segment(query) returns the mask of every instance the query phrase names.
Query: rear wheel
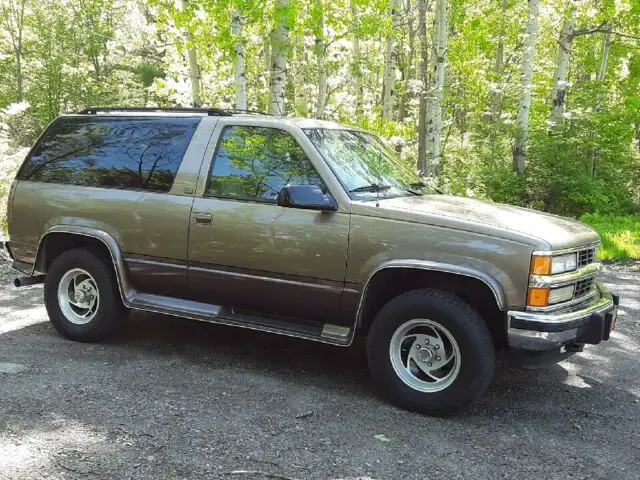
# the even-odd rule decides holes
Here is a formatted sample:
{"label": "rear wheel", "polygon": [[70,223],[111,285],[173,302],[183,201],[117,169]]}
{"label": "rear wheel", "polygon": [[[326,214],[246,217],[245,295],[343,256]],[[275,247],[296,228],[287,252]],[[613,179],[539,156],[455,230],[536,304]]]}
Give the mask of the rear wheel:
{"label": "rear wheel", "polygon": [[68,251],[55,258],[47,273],[44,288],[45,305],[51,322],[58,332],[68,339],[86,342],[100,341],[115,332],[121,325],[128,311],[122,303],[113,266],[99,251],[79,248]]}
{"label": "rear wheel", "polygon": [[404,408],[432,415],[449,415],[459,411],[477,399],[487,388],[492,378],[495,360],[492,338],[482,318],[462,299],[448,292],[427,289],[407,292],[393,299],[382,308],[375,318],[368,335],[367,344],[369,367],[375,383],[382,394],[393,402]]}

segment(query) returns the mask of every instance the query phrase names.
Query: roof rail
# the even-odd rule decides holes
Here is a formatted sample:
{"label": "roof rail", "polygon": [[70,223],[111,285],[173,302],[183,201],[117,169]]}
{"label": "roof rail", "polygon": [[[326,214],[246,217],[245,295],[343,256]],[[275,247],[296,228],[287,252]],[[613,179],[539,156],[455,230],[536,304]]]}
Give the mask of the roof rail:
{"label": "roof rail", "polygon": [[80,114],[96,115],[100,112],[130,112],[151,113],[155,112],[178,113],[197,113],[206,114],[209,116],[231,116],[231,112],[216,108],[199,108],[177,107],[89,107],[77,113]]}
{"label": "roof rail", "polygon": [[232,109],[224,110],[232,114],[248,114],[265,115],[272,116],[269,113],[257,110],[245,109],[234,109],[236,108]]}

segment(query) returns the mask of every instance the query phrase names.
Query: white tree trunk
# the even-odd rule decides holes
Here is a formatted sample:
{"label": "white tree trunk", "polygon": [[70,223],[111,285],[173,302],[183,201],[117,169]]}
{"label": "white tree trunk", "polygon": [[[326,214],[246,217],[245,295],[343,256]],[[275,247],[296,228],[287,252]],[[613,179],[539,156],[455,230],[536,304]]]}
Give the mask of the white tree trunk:
{"label": "white tree trunk", "polygon": [[[186,35],[188,47],[187,54],[192,95],[192,107],[199,107],[202,105],[201,98],[201,74],[197,56],[197,50],[193,44],[191,35],[188,31]],[[190,0],[183,0],[182,4],[180,4],[180,8],[184,8]]]}
{"label": "white tree trunk", "polygon": [[[272,53],[271,74],[269,98],[269,113],[273,115],[284,115],[285,111],[285,93],[287,77],[287,54],[289,39],[289,31],[284,22],[285,15],[281,13],[280,15],[275,15],[280,19],[273,32],[272,39]],[[289,0],[276,0],[276,11],[283,11],[289,7]]]}
{"label": "white tree trunk", "polygon": [[434,40],[433,45],[434,71],[432,88],[428,95],[427,116],[427,136],[426,140],[427,152],[427,176],[439,179],[440,169],[441,145],[442,117],[442,103],[446,64],[447,36],[447,0],[436,0],[434,23]]}
{"label": "white tree trunk", "polygon": [[568,17],[564,21],[560,34],[554,79],[554,85],[551,98],[552,102],[551,125],[554,126],[560,124],[563,117],[566,99],[566,95],[568,80],[568,70],[570,58],[574,37],[574,31],[575,7],[571,6]]}
{"label": "white tree trunk", "polygon": [[408,30],[407,35],[408,43],[406,51],[403,55],[402,70],[402,79],[401,83],[402,87],[398,100],[397,119],[398,122],[403,122],[407,114],[407,104],[410,98],[408,90],[409,84],[414,76],[414,66],[415,32],[413,22],[413,16],[411,12],[412,8],[411,0],[405,0],[403,9],[402,17],[406,24],[405,29]]}
{"label": "white tree trunk", "polygon": [[418,123],[418,146],[417,169],[423,177],[427,172],[427,156],[426,145],[427,127],[426,123],[427,103],[428,77],[427,78],[429,50],[426,28],[426,20],[427,0],[417,0],[418,20],[418,25],[417,34],[420,47],[420,57],[418,77],[420,84],[419,100]]}
{"label": "white tree trunk", "polygon": [[[609,26],[605,23],[605,32],[603,37],[603,41],[601,55],[597,73],[596,76],[596,81],[601,84],[605,79],[608,63],[608,57],[611,44],[611,32]],[[601,96],[599,91],[598,91],[595,108],[596,111],[600,111],[601,107]]]}
{"label": "white tree trunk", "polygon": [[526,168],[526,152],[528,136],[532,86],[533,67],[537,40],[539,9],[539,5],[538,0],[528,0],[528,16],[524,39],[522,63],[521,84],[521,95],[518,107],[518,132],[515,145],[513,151],[513,162],[514,172],[523,173]]}
{"label": "white tree trunk", "polygon": [[189,65],[191,86],[192,94],[192,103],[194,107],[198,107],[202,106],[200,88],[201,90],[200,69],[197,58],[197,53],[196,48],[192,46],[188,48],[188,61]]}
{"label": "white tree trunk", "polygon": [[234,61],[235,83],[235,97],[236,108],[240,110],[247,110],[246,68],[245,70],[244,49],[242,38],[242,19],[239,11],[235,10],[232,14],[231,27],[232,25],[232,33],[235,43],[235,57]]}
{"label": "white tree trunk", "polygon": [[316,32],[315,47],[318,69],[318,87],[316,107],[315,118],[323,118],[325,111],[327,96],[327,83],[326,60],[326,47],[324,37],[324,7],[323,0],[315,0],[316,6],[318,10],[319,14],[318,24]]}
{"label": "white tree trunk", "polygon": [[356,115],[361,115],[363,112],[363,89],[362,80],[361,59],[362,61],[361,53],[359,31],[359,18],[357,8],[354,0],[351,0],[351,8],[352,20],[355,31],[352,39],[353,69],[355,92],[355,111]]}
{"label": "white tree trunk", "polygon": [[396,69],[397,57],[395,37],[396,32],[400,27],[400,20],[401,0],[392,0],[390,8],[390,14],[392,21],[392,28],[386,38],[385,52],[384,57],[383,92],[383,119],[389,121],[393,119],[393,114],[395,99],[395,91]]}
{"label": "white tree trunk", "polygon": [[[504,29],[506,21],[507,0],[501,0],[501,17],[500,28],[498,36],[498,41],[493,69],[495,76],[494,80],[497,85],[501,87],[503,74],[504,54]],[[491,138],[492,148],[496,138],[503,96],[502,92],[498,87],[492,92],[491,119],[492,117],[493,127],[491,133]]]}
{"label": "white tree trunk", "polygon": [[[605,22],[603,41],[599,65],[596,75],[597,89],[595,104],[595,112],[601,112],[601,91],[602,86],[600,84],[604,81],[606,74],[608,62],[608,57],[611,44],[611,39],[610,41],[611,34],[610,25]],[[599,148],[593,148],[591,152],[591,158],[590,171],[592,178],[596,177],[597,160],[599,153]]]}

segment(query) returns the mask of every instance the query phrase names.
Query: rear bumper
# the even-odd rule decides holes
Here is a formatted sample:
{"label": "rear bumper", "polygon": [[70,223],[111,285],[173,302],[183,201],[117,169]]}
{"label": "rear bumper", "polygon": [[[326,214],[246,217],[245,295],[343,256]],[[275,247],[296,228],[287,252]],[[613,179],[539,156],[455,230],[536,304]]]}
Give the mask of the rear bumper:
{"label": "rear bumper", "polygon": [[591,344],[597,344],[604,340],[608,340],[610,332],[615,325],[618,302],[618,296],[610,293],[603,284],[597,283],[599,294],[594,300],[587,305],[571,310],[549,313],[544,313],[521,311],[508,311],[508,341],[510,349],[522,352],[530,352],[535,354],[548,353],[555,351],[562,355],[561,349],[568,345],[574,349],[576,345]]}

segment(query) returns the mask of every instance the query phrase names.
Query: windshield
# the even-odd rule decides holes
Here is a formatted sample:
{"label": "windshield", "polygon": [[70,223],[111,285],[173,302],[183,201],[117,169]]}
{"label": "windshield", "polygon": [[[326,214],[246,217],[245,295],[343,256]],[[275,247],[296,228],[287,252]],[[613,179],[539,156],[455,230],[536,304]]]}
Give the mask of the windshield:
{"label": "windshield", "polygon": [[347,191],[352,199],[367,200],[397,196],[419,195],[418,189],[420,185],[418,176],[403,164],[396,154],[386,147],[381,140],[372,134],[358,131],[337,129],[306,129],[305,132],[322,155]]}

